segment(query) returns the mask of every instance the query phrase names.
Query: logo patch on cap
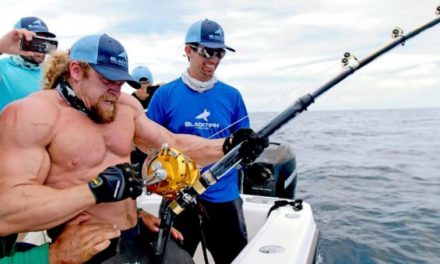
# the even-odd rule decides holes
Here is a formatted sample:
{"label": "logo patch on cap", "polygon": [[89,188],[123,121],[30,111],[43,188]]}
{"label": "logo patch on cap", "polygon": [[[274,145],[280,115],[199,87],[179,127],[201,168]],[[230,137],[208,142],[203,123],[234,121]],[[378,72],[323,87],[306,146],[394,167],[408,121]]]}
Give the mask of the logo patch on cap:
{"label": "logo patch on cap", "polygon": [[112,63],[128,68],[128,58],[126,52],[124,52],[120,54],[119,53],[118,58],[112,56],[110,58],[111,63]]}
{"label": "logo patch on cap", "polygon": [[40,24],[38,24],[32,23],[34,24],[29,24],[28,27],[30,31],[47,31],[47,29],[44,25]]}
{"label": "logo patch on cap", "polygon": [[39,20],[41,19],[37,19],[31,23],[28,24],[27,27],[29,30],[34,31],[47,31],[47,28],[43,21]]}
{"label": "logo patch on cap", "polygon": [[38,19],[36,20],[30,25],[28,26],[31,27],[42,27],[43,23],[41,20]]}
{"label": "logo patch on cap", "polygon": [[212,34],[210,34],[208,35],[209,39],[213,40],[222,41],[223,41],[224,37],[223,34],[223,30],[220,28]]}
{"label": "logo patch on cap", "polygon": [[15,24],[14,28],[22,28],[38,33],[43,33],[43,36],[53,38],[57,37],[56,36],[56,35],[48,31],[48,27],[42,19],[35,17],[23,17]]}

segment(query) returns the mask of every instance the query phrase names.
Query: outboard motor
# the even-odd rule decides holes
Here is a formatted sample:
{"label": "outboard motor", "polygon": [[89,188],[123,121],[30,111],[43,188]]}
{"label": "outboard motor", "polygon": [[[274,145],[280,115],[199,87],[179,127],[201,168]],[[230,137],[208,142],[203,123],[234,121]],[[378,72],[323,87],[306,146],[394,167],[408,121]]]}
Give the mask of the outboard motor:
{"label": "outboard motor", "polygon": [[296,160],[294,155],[289,146],[283,144],[271,142],[270,144],[255,162],[242,169],[243,193],[247,194],[294,199],[297,180]]}

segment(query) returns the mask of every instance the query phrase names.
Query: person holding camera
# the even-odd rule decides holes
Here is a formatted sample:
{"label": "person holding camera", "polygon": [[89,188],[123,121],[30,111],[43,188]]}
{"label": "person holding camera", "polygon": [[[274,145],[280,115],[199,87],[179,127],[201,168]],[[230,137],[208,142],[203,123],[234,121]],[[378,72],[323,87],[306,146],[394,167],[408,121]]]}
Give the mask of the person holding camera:
{"label": "person holding camera", "polygon": [[[2,111],[5,106],[11,102],[22,98],[36,91],[40,90],[41,86],[42,73],[41,64],[44,60],[46,54],[37,52],[23,52],[0,59],[0,111]],[[26,40],[30,42],[37,36],[53,39],[55,42],[56,35],[50,32],[44,21],[36,17],[23,17],[15,24],[14,28],[15,30],[10,34],[15,34],[16,41],[20,41],[20,44],[27,43]],[[32,34],[24,33],[23,29],[34,33]],[[24,39],[22,34],[28,34]]]}
{"label": "person holding camera", "polygon": [[153,77],[151,72],[148,67],[144,66],[137,66],[132,72],[132,74],[133,78],[141,84],[141,87],[131,94],[140,101],[144,109],[147,110],[149,104],[154,93],[159,87],[161,85],[153,85]]}
{"label": "person holding camera", "polygon": [[[250,134],[248,114],[240,92],[235,88],[217,79],[214,74],[220,63],[226,54],[226,49],[235,53],[235,50],[225,45],[223,29],[217,22],[206,19],[193,23],[186,33],[184,50],[189,62],[189,68],[182,73],[181,77],[162,86],[155,94],[148,109],[147,116],[175,133],[193,134],[207,138],[219,138],[233,136],[233,141],[238,140],[240,134]],[[184,247],[192,256],[202,238],[206,238],[206,245],[213,257],[216,264],[231,263],[247,243],[247,234],[243,211],[243,202],[240,197],[238,183],[238,174],[235,167],[201,195],[198,200],[198,205],[191,210],[187,210],[175,218],[174,226],[181,231],[184,237]],[[226,140],[223,150],[227,152],[231,147]],[[200,217],[204,219],[200,225]]]}

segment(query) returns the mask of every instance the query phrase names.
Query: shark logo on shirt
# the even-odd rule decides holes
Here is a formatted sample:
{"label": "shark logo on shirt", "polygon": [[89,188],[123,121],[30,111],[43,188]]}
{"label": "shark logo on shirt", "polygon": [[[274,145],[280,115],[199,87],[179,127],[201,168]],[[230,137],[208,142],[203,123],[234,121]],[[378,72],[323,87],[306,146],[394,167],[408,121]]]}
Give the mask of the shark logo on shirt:
{"label": "shark logo on shirt", "polygon": [[216,122],[215,123],[209,122],[208,117],[210,117],[211,113],[205,108],[202,113],[198,114],[195,118],[197,120],[201,120],[193,122],[191,121],[186,121],[185,120],[184,125],[186,128],[190,128],[202,130],[215,129],[219,129],[220,127],[220,123]]}
{"label": "shark logo on shirt", "polygon": [[210,112],[205,108],[203,112],[195,117],[197,118],[195,119],[202,119],[206,122],[208,122],[208,117],[210,116]]}

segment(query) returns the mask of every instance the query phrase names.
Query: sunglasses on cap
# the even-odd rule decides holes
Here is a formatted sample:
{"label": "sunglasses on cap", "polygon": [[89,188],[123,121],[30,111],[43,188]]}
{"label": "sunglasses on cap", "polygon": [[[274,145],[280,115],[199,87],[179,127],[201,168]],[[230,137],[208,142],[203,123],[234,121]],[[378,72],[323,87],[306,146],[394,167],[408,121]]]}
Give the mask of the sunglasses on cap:
{"label": "sunglasses on cap", "polygon": [[192,50],[196,52],[201,56],[206,59],[210,59],[214,56],[216,56],[220,59],[221,59],[225,56],[226,52],[226,50],[222,49],[215,49],[207,48],[203,46],[199,45],[199,46],[188,44],[188,45]]}

